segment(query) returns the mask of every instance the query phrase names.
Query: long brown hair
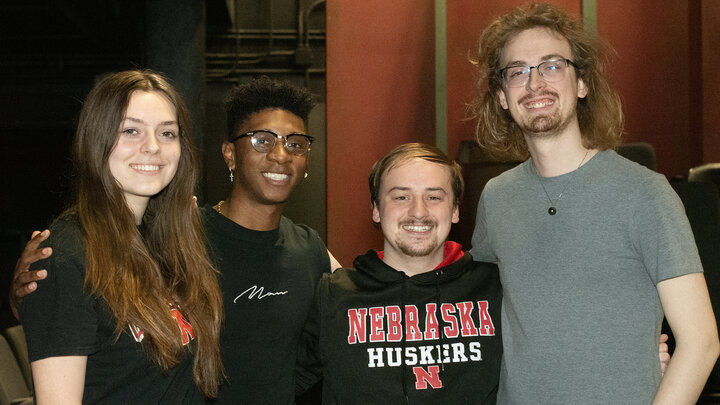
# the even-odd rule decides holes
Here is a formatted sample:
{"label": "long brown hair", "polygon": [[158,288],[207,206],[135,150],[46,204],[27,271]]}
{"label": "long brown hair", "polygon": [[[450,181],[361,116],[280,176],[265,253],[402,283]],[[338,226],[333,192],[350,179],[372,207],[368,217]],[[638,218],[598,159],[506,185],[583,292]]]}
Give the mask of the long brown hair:
{"label": "long brown hair", "polygon": [[[118,336],[130,323],[144,332],[143,347],[150,360],[164,371],[178,363],[184,351],[177,323],[170,315],[169,303],[176,304],[193,327],[196,343],[194,366],[194,381],[206,396],[214,396],[224,375],[220,354],[219,335],[222,318],[222,298],[217,279],[217,273],[208,257],[201,220],[192,198],[198,175],[195,151],[191,141],[188,111],[180,96],[164,77],[152,71],[130,70],[109,75],[96,84],[89,94],[81,110],[73,150],[76,198],[69,211],[77,215],[82,227],[86,245],[86,270],[85,285],[92,293],[102,297],[116,318]],[[181,155],[175,176],[161,192],[151,198],[143,217],[143,235],[137,228],[133,214],[125,201],[123,190],[110,172],[108,159],[118,139],[120,127],[131,96],[134,91],[158,92],[165,96],[176,109],[180,135]]]}
{"label": "long brown hair", "polygon": [[577,67],[578,79],[582,79],[588,90],[587,97],[578,100],[577,115],[584,146],[588,148],[610,149],[618,146],[623,129],[623,115],[619,96],[605,78],[605,57],[610,48],[597,37],[584,30],[580,22],[569,17],[561,8],[551,4],[533,3],[518,7],[491,23],[480,36],[477,55],[472,62],[477,66],[480,77],[477,95],[470,106],[472,118],[477,119],[476,136],[478,143],[492,154],[500,158],[525,159],[530,155],[521,129],[499,103],[497,94],[502,88],[502,80],[500,75],[502,51],[509,40],[522,31],[537,27],[544,27],[558,34],[569,42],[572,53],[571,58]]}

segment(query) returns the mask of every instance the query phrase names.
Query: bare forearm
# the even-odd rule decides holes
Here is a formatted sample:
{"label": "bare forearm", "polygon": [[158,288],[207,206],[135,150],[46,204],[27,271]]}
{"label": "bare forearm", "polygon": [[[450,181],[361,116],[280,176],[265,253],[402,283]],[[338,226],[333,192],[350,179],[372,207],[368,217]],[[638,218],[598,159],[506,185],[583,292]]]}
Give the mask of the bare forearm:
{"label": "bare forearm", "polygon": [[35,392],[36,404],[40,405],[67,404],[81,404],[83,396],[87,358],[86,356],[62,356],[58,357],[51,357],[31,362]]}
{"label": "bare forearm", "polygon": [[653,403],[654,405],[669,404],[695,404],[714,365],[720,351],[720,342],[710,337],[701,342],[696,342],[691,345],[687,344],[683,345],[678,344],[662,380]]}

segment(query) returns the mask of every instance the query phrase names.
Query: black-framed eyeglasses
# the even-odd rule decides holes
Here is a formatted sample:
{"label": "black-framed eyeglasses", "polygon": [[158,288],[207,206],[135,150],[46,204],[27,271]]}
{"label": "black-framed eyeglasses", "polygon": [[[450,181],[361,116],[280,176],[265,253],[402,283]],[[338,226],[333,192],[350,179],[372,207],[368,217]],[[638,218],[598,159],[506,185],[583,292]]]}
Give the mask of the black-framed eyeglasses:
{"label": "black-framed eyeglasses", "polygon": [[293,133],[283,136],[277,134],[270,130],[262,129],[239,134],[231,138],[230,142],[234,142],[243,137],[250,137],[253,148],[260,153],[268,153],[273,150],[278,139],[282,139],[284,147],[288,153],[297,156],[302,156],[306,154],[310,151],[310,147],[315,138],[304,134]]}
{"label": "black-framed eyeglasses", "polygon": [[577,67],[574,62],[565,58],[560,59],[555,59],[546,61],[534,66],[511,66],[500,70],[501,77],[505,82],[508,87],[522,87],[526,85],[530,79],[532,68],[536,69],[540,77],[547,82],[557,82],[561,80],[565,77],[568,66]]}

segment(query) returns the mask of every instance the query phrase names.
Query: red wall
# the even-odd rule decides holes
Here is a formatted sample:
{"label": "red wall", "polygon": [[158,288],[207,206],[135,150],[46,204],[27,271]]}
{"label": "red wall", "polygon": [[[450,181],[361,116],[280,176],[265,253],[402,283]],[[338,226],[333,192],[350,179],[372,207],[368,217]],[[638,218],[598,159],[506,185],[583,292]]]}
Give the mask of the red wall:
{"label": "red wall", "polygon": [[382,233],[372,225],[367,180],[372,164],[394,146],[411,141],[434,143],[435,136],[434,59],[434,4],[432,0],[336,0],[327,2],[327,177],[328,247],[343,265],[350,265],[355,257],[371,248],[382,249]]}
{"label": "red wall", "polygon": [[[409,141],[434,142],[434,0],[334,0],[327,3],[327,177],[328,246],[343,264],[350,265],[353,258],[369,249],[382,247],[382,235],[371,223],[367,179],[372,163],[394,146]],[[625,141],[646,141],[656,147],[658,170],[669,177],[686,174],[689,168],[704,162],[720,162],[720,83],[716,71],[720,61],[717,45],[720,41],[720,3],[716,0],[637,0],[633,1],[597,1],[597,24],[599,33],[617,52],[608,70],[611,80],[623,97],[627,133]],[[520,0],[447,0],[447,48],[448,152],[454,157],[460,140],[473,138],[474,122],[463,120],[477,80],[468,58],[481,31],[492,19],[524,1]],[[582,0],[555,0],[572,15],[581,15]],[[702,80],[688,66],[701,66]]]}
{"label": "red wall", "polygon": [[611,80],[621,94],[626,118],[626,141],[648,141],[655,147],[659,171],[669,176],[686,174],[689,168],[699,163],[701,159],[699,147],[701,136],[695,131],[690,131],[690,101],[689,62],[692,56],[689,47],[689,1],[636,0],[629,2],[598,2],[598,33],[616,49],[617,55],[609,69]]}
{"label": "red wall", "polygon": [[[470,0],[452,0],[447,2],[447,74],[448,153],[454,158],[461,140],[474,139],[475,121],[466,119],[468,115],[467,106],[475,94],[476,90],[475,86],[479,79],[475,72],[475,68],[469,61],[469,57],[473,55],[480,34],[485,27],[496,18],[514,7],[527,3],[522,0],[488,0],[484,1]],[[580,16],[580,0],[557,0],[548,2],[560,5],[571,15]]]}

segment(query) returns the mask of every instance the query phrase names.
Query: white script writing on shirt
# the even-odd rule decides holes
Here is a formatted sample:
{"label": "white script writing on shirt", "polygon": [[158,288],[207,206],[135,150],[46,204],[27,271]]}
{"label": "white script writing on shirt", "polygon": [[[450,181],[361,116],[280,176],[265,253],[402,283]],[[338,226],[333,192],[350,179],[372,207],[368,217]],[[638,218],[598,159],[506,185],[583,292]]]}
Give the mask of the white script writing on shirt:
{"label": "white script writing on shirt", "polygon": [[251,287],[244,291],[236,297],[233,301],[233,303],[236,303],[238,299],[239,299],[245,295],[249,299],[257,298],[258,299],[262,299],[271,296],[284,295],[288,293],[288,291],[272,292],[264,292],[264,287],[259,287],[256,285]]}

